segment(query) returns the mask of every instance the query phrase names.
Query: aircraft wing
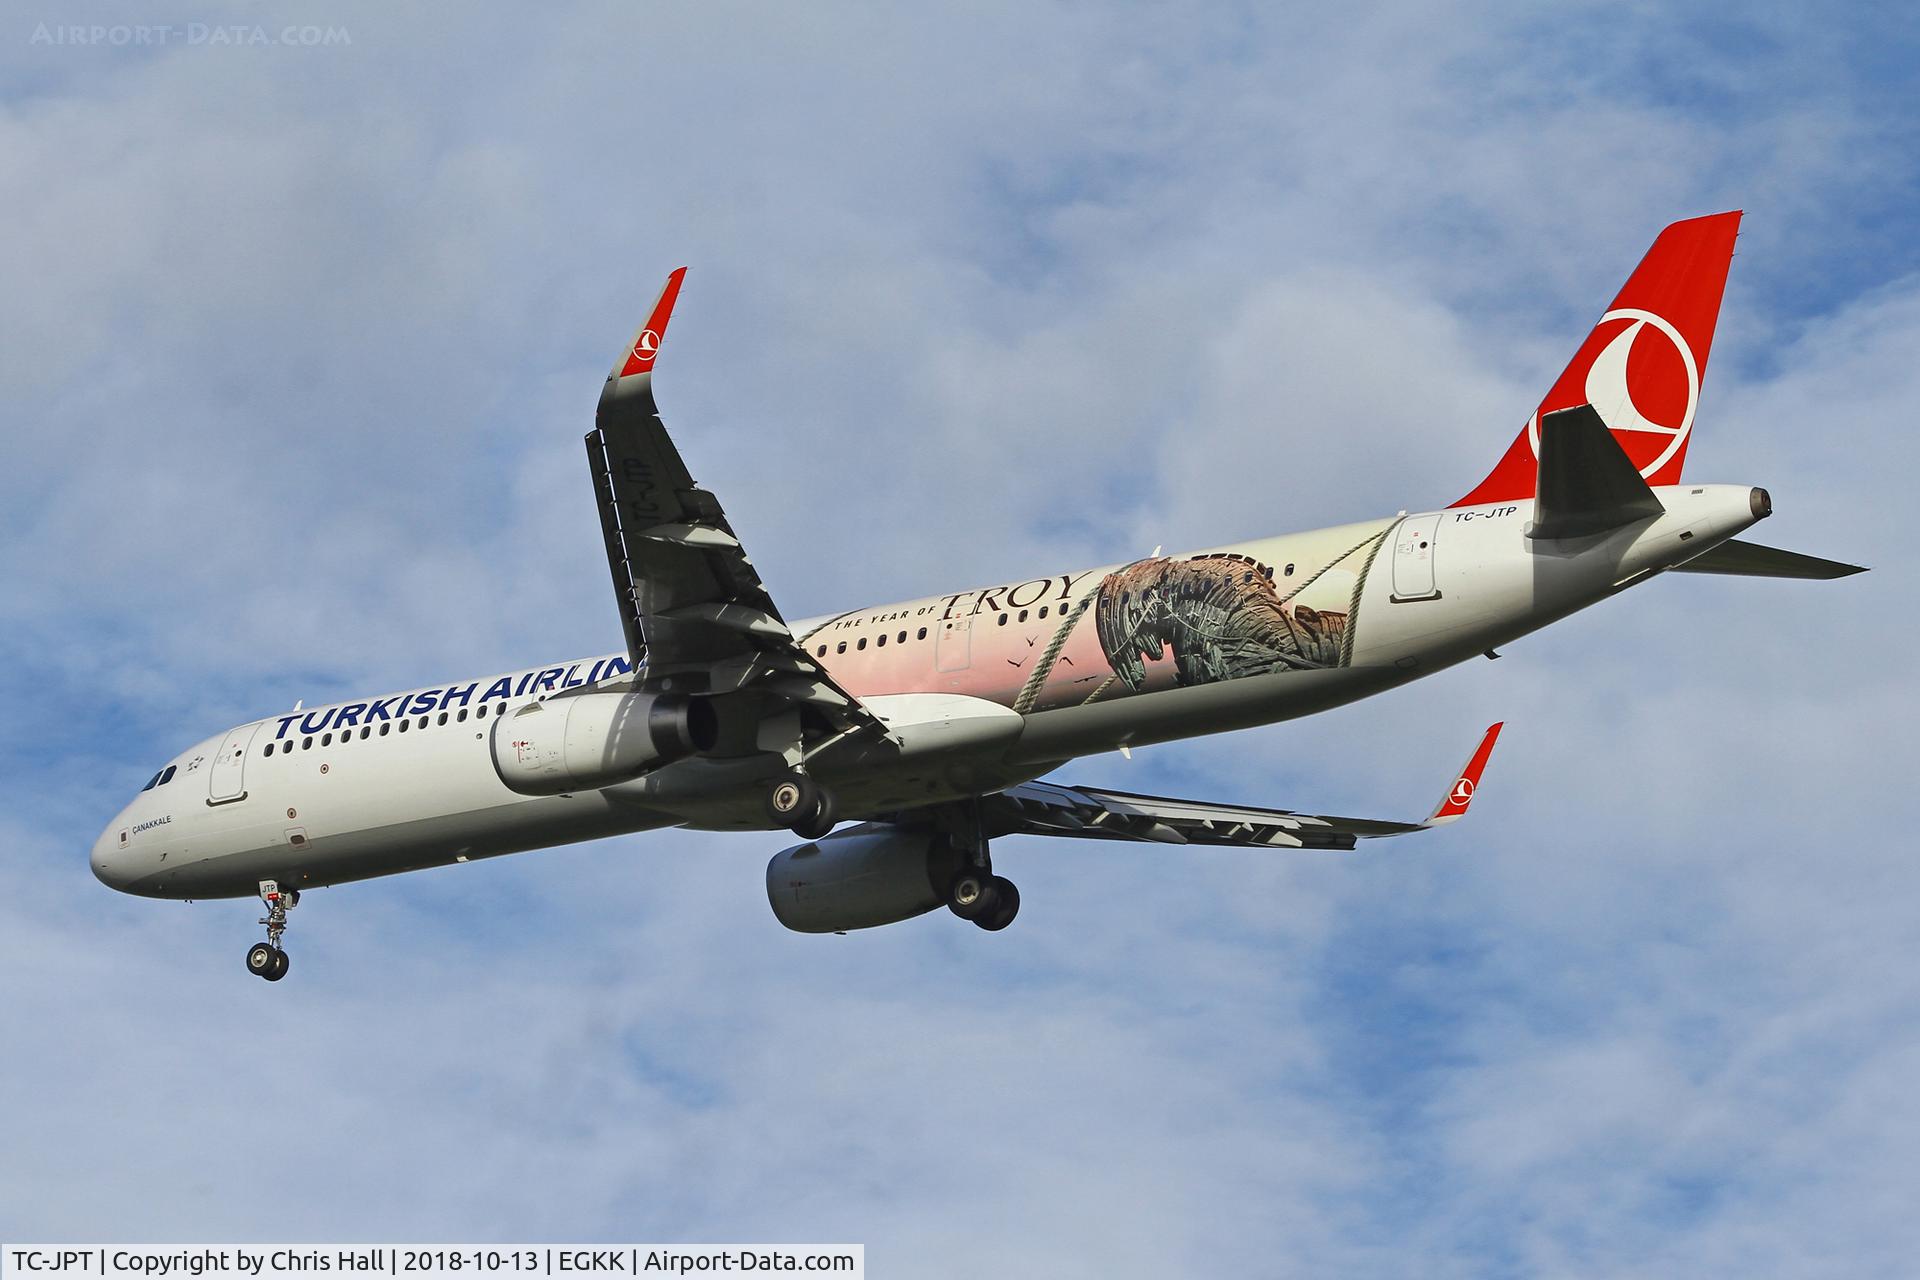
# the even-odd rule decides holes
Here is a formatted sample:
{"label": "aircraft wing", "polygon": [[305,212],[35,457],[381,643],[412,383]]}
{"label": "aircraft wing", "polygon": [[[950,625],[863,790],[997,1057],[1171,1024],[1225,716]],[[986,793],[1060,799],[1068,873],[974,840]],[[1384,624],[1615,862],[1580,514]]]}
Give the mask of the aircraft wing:
{"label": "aircraft wing", "polygon": [[1450,823],[1466,813],[1503,724],[1492,724],[1434,812],[1422,823],[1305,814],[1292,811],[1217,804],[1037,782],[1019,785],[982,799],[981,822],[987,836],[1020,834],[1220,846],[1351,850],[1361,839],[1400,835]]}
{"label": "aircraft wing", "polygon": [[685,274],[685,267],[673,271],[646,322],[614,364],[599,400],[595,429],[586,436],[586,447],[618,605],[636,682],[688,692],[758,691],[777,705],[806,705],[819,712],[837,730],[886,736],[886,726],[847,692],[796,642],[715,498],[696,485],[659,416],[651,385],[654,362]]}

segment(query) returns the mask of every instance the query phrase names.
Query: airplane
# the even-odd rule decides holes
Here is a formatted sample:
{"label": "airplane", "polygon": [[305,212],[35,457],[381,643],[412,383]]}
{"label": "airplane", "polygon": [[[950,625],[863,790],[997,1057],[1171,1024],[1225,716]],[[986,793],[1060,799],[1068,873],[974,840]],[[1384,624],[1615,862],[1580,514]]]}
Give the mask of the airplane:
{"label": "airplane", "polygon": [[1011,834],[1278,849],[1341,850],[1450,823],[1466,813],[1501,727],[1493,724],[1425,821],[1397,822],[1182,800],[1039,781],[1071,758],[1302,717],[1383,692],[1483,654],[1666,571],[1827,580],[1862,569],[1736,539],[1773,510],[1767,489],[1680,480],[1741,215],[1733,210],[1665,227],[1491,472],[1450,507],[1069,572],[1050,569],[1027,578],[790,622],[777,609],[714,494],[696,485],[660,418],[652,386],[656,358],[687,269],[677,269],[607,377],[585,448],[625,640],[624,650],[263,717],[204,738],[162,766],[98,837],[90,864],[102,883],[129,894],[172,899],[261,898],[267,939],[249,948],[247,970],[272,982],[285,976],[287,914],[311,888],[665,827],[793,832],[803,840],[770,859],[765,886],[774,917],[792,931],[832,934],[895,923],[942,908],[988,932],[1007,928],[1020,908],[1018,888],[993,868],[991,844]]}

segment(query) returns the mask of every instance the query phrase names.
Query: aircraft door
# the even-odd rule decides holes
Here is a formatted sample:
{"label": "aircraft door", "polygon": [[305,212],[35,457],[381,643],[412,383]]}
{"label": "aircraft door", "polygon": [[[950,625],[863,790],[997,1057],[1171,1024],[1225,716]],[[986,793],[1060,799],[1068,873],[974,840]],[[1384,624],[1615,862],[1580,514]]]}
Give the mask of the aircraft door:
{"label": "aircraft door", "polygon": [[970,668],[972,615],[964,615],[940,621],[935,643],[936,672],[958,672]]}
{"label": "aircraft door", "polygon": [[1393,588],[1391,598],[1395,603],[1438,598],[1440,594],[1435,585],[1434,548],[1438,527],[1445,513],[1432,513],[1403,519],[1396,531],[1392,571]]}
{"label": "aircraft door", "polygon": [[244,770],[252,742],[265,722],[239,727],[229,732],[214,756],[209,773],[210,788],[209,804],[221,804],[245,799],[246,793],[244,786]]}

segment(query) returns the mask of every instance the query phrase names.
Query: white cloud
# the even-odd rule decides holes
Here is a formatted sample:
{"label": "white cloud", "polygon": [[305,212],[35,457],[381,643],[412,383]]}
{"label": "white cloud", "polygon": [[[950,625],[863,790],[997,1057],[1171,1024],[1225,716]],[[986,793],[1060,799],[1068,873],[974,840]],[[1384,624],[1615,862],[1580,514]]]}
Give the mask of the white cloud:
{"label": "white cloud", "polygon": [[[0,381],[13,417],[0,477],[13,722],[0,921],[0,1090],[12,1159],[0,1173],[0,1236],[853,1238],[890,1274],[1424,1273],[1897,1272],[1913,1251],[1910,861],[1913,678],[1899,661],[1912,571],[1900,554],[1917,295],[1880,212],[1915,167],[1861,48],[1794,14],[1670,20],[1595,6],[1539,27],[1498,11],[1116,17],[1071,8],[910,17],[811,8],[572,9],[464,22],[348,7],[349,48],[317,51],[0,49],[18,95],[1,106]],[[1667,578],[1440,679],[1311,721],[1076,765],[1086,781],[1333,810],[1417,814],[1489,719],[1511,722],[1471,823],[1350,858],[1195,854],[1028,840],[1000,851],[1026,897],[1016,928],[987,940],[941,916],[846,940],[785,936],[764,910],[759,870],[779,842],[670,832],[313,894],[294,917],[295,975],[270,989],[239,972],[250,907],[115,899],[85,873],[85,845],[150,763],[196,733],[331,689],[391,687],[617,643],[577,442],[607,363],[670,266],[693,265],[660,378],[667,419],[790,614],[1447,500],[1475,482],[1664,219],[1742,204],[1750,208],[1690,474],[1770,486],[1780,512],[1756,538],[1877,565],[1870,577],[1825,585]]]}

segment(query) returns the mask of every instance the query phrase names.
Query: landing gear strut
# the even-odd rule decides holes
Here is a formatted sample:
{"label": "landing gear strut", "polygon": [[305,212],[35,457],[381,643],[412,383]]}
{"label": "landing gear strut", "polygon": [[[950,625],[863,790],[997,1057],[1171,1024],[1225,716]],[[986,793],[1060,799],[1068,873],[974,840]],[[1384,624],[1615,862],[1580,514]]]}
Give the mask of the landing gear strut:
{"label": "landing gear strut", "polygon": [[768,790],[764,807],[774,822],[791,830],[806,839],[818,839],[831,832],[837,821],[837,806],[830,792],[808,776],[794,772],[777,780]]}
{"label": "landing gear strut", "polygon": [[299,892],[292,889],[282,890],[274,880],[260,881],[259,896],[266,905],[268,914],[258,922],[268,930],[268,941],[254,944],[247,953],[247,970],[268,981],[278,982],[288,972],[290,960],[279,944],[287,927],[287,911],[298,904]]}
{"label": "landing gear strut", "polygon": [[969,813],[961,831],[956,834],[956,843],[962,852],[963,864],[948,886],[947,904],[953,914],[987,931],[999,931],[1010,925],[1020,909],[1020,894],[1013,882],[992,872],[987,840],[979,825],[977,811]]}

